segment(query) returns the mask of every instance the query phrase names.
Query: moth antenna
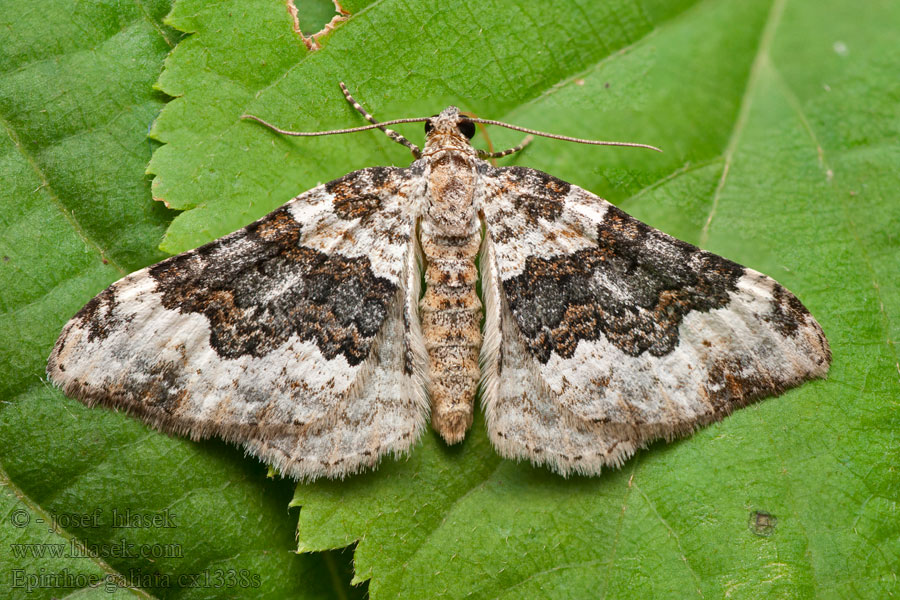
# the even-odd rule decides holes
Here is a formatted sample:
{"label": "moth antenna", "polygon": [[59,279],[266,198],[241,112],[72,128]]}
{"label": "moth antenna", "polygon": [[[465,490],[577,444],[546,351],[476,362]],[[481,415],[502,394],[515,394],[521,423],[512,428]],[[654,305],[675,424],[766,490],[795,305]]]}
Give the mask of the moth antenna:
{"label": "moth antenna", "polygon": [[540,136],[549,138],[578,143],[592,145],[620,146],[644,148],[662,152],[662,150],[654,146],[646,144],[627,142],[592,140],[578,138],[548,133],[517,126],[494,120],[475,118],[469,118],[473,122],[500,126],[532,135]]}
{"label": "moth antenna", "polygon": [[477,150],[478,156],[484,159],[492,159],[501,158],[520,151],[532,142],[534,136],[528,135],[523,139],[521,143],[514,147],[501,151],[489,151]]}
{"label": "moth antenna", "polygon": [[402,135],[391,129],[386,128],[355,100],[344,83],[339,81],[340,87],[347,101],[367,120],[374,125],[378,125],[380,129],[394,141],[407,147],[416,159],[421,158],[421,150],[414,144]]}
{"label": "moth antenna", "polygon": [[352,128],[313,132],[300,132],[281,129],[256,116],[248,114],[244,114],[239,118],[249,120],[253,120],[275,132],[284,135],[291,136],[306,137],[332,135],[351,133],[381,128],[388,125],[404,123],[424,122],[432,117],[405,118],[387,121],[376,124]]}

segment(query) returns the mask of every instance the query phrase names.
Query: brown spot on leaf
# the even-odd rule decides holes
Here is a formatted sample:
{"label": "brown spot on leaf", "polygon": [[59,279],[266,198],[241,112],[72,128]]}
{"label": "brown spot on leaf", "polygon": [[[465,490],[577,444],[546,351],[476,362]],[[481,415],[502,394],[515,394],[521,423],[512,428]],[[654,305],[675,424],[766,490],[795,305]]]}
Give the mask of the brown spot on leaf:
{"label": "brown spot on leaf", "polygon": [[759,536],[766,537],[773,535],[777,524],[777,517],[764,511],[751,511],[748,524],[750,531]]}

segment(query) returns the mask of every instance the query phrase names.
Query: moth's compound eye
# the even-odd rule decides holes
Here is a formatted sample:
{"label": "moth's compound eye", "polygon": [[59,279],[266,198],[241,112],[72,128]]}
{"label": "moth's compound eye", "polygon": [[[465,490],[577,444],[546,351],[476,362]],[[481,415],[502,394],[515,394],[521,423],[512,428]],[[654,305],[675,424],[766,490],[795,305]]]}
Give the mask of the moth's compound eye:
{"label": "moth's compound eye", "polygon": [[474,122],[467,120],[463,120],[458,123],[458,128],[461,133],[468,139],[470,139],[474,136],[476,128]]}
{"label": "moth's compound eye", "polygon": [[424,126],[426,135],[430,134],[433,129],[433,125],[430,120],[426,120]]}

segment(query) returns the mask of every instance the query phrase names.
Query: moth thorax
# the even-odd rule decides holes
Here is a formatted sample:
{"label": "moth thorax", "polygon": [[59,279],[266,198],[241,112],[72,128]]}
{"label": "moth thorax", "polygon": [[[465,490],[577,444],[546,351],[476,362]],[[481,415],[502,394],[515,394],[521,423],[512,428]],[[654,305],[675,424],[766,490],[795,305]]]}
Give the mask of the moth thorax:
{"label": "moth thorax", "polygon": [[436,229],[444,235],[455,236],[468,235],[475,213],[473,205],[476,176],[474,166],[465,155],[455,152],[447,152],[437,156],[432,165],[429,177],[430,204],[427,212]]}

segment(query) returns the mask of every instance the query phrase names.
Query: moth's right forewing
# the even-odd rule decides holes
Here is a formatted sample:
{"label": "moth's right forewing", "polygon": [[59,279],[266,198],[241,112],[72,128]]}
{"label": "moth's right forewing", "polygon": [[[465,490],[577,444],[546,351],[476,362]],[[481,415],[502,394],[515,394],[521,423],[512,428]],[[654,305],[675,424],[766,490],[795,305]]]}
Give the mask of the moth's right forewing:
{"label": "moth's right forewing", "polygon": [[667,235],[640,222],[589,192],[537,171],[518,167],[486,170],[484,208],[487,231],[483,268],[484,290],[491,290],[487,335],[495,340],[484,357],[488,375],[484,395],[491,439],[504,456],[527,458],[561,472],[597,473],[605,465],[618,465],[649,440],[681,436],[761,397],[777,394],[808,379],[824,376],[830,363],[830,351],[822,329],[797,298],[769,277]]}

